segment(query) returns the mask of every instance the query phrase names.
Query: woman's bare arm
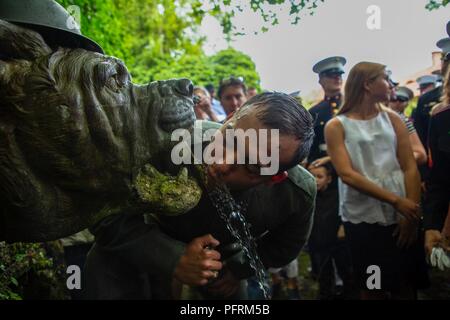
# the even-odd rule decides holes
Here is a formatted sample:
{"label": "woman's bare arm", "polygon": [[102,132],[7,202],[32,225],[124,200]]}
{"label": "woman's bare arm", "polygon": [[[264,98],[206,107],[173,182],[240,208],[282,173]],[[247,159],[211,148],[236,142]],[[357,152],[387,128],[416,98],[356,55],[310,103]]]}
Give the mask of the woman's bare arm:
{"label": "woman's bare arm", "polygon": [[415,132],[409,134],[409,138],[414,157],[417,164],[417,165],[421,165],[426,163],[427,161],[427,155],[424,147],[418,136],[417,132],[413,131]]}

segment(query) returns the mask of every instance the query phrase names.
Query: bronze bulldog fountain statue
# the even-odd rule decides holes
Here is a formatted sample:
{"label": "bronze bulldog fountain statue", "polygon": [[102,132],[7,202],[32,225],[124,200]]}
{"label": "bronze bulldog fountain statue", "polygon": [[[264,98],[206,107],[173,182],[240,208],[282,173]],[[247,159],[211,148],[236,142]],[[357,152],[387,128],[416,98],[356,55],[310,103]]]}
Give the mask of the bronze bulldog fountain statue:
{"label": "bronze bulldog fountain statue", "polygon": [[56,47],[48,45],[40,33],[0,19],[0,241],[47,241],[70,235],[94,224],[104,217],[115,213],[138,214],[152,213],[161,214],[182,214],[196,205],[202,193],[196,182],[188,177],[186,169],[168,167],[171,146],[171,132],[178,128],[192,129],[194,118],[191,81],[185,79],[160,81],[141,86],[132,83],[126,67],[119,59],[79,48]]}

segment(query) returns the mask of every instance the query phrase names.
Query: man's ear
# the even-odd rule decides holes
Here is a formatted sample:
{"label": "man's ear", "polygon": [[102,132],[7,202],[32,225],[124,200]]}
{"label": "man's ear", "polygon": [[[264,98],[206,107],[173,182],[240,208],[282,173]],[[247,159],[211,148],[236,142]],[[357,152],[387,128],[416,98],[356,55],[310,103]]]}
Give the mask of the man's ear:
{"label": "man's ear", "polygon": [[39,57],[51,54],[52,50],[45,42],[40,34],[36,32],[10,23],[0,19],[0,58],[5,60],[12,59],[18,59],[33,60]]}

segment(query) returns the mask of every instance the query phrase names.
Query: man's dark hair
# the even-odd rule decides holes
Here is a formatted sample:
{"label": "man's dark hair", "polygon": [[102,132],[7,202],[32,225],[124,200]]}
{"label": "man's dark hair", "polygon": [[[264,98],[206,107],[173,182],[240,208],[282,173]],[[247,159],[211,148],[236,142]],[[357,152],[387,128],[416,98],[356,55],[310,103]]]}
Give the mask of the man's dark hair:
{"label": "man's dark hair", "polygon": [[[287,170],[298,164],[308,156],[313,141],[314,131],[313,119],[310,113],[294,98],[288,94],[276,92],[267,92],[256,95],[249,100],[239,109],[244,110],[246,106],[260,108],[255,116],[266,126],[274,129],[278,129],[280,134],[291,135],[301,140],[299,147],[290,163],[280,167],[279,172]],[[237,116],[240,115],[238,110]]]}
{"label": "man's dark hair", "polygon": [[238,78],[232,77],[229,78],[224,80],[223,79],[220,83],[217,93],[218,98],[221,99],[222,95],[226,88],[234,86],[240,86],[243,90],[244,94],[247,94],[247,88],[244,82]]}
{"label": "man's dark hair", "polygon": [[215,88],[213,84],[207,84],[206,86],[205,84],[205,89],[211,94],[213,92],[215,92]]}

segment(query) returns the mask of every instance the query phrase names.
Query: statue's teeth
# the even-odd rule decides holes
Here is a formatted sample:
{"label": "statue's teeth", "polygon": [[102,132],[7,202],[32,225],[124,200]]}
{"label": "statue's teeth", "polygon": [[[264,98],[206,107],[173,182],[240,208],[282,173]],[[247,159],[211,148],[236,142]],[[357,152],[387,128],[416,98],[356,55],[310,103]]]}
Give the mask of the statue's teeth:
{"label": "statue's teeth", "polygon": [[188,180],[188,172],[186,167],[183,167],[180,171],[177,178],[178,178],[179,181],[183,182],[187,182]]}

